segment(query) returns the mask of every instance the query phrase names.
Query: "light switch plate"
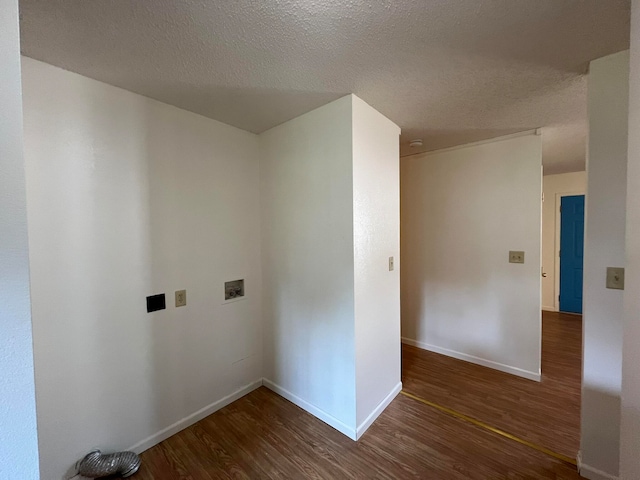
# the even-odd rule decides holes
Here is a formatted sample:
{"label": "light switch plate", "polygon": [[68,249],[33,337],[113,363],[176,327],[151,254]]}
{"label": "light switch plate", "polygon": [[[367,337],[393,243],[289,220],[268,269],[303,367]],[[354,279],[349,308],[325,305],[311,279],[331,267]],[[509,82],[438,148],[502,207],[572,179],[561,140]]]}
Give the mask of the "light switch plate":
{"label": "light switch plate", "polygon": [[392,256],[393,257],[389,257],[389,262],[388,260],[389,266],[389,271],[393,271],[394,269],[394,257]]}
{"label": "light switch plate", "polygon": [[178,290],[180,291],[175,291],[175,306],[177,307],[186,306],[187,301],[186,294],[186,290]]}
{"label": "light switch plate", "polygon": [[509,263],[525,264],[525,252],[523,251],[510,251],[509,254]]}
{"label": "light switch plate", "polygon": [[624,280],[625,272],[624,268],[612,267],[607,267],[606,288],[613,289],[617,289],[624,290]]}

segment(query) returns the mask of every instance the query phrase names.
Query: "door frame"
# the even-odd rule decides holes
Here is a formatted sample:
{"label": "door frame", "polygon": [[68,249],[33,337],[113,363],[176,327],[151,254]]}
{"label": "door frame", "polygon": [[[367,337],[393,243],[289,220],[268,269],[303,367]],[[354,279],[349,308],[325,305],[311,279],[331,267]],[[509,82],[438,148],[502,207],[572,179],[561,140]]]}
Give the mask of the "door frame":
{"label": "door frame", "polygon": [[559,312],[560,280],[560,254],[561,214],[560,210],[562,197],[568,196],[585,195],[585,224],[586,222],[586,193],[584,189],[580,191],[562,192],[557,192],[555,195],[555,225],[554,266],[554,307],[555,311]]}

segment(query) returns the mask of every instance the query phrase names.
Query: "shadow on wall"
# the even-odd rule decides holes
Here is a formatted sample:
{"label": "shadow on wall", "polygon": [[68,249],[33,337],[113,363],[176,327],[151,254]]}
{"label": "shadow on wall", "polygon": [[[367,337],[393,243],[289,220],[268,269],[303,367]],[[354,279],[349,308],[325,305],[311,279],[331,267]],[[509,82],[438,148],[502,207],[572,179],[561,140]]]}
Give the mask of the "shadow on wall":
{"label": "shadow on wall", "polygon": [[[519,336],[518,326],[510,320],[521,314],[521,308],[515,303],[506,303],[498,298],[486,298],[492,291],[510,289],[514,286],[508,277],[488,273],[486,280],[478,279],[473,283],[449,283],[427,282],[423,283],[422,294],[416,310],[418,319],[415,330],[417,338],[429,337],[433,342],[433,347],[454,342],[456,346],[454,352],[461,353],[489,361],[498,350],[507,356],[514,357],[519,354],[518,343],[509,341]],[[493,313],[489,316],[483,316],[480,320],[477,315],[478,311]],[[440,312],[445,311],[447,315],[437,315],[434,311]],[[483,323],[481,328],[476,328],[479,320]],[[434,300],[441,297],[442,301]]]}
{"label": "shadow on wall", "polygon": [[[140,91],[144,91],[146,96],[162,100],[170,105],[178,105],[187,110],[211,118],[215,118],[220,122],[258,134],[324,105],[344,96],[350,92],[324,92],[284,89],[233,88],[214,85],[202,86],[189,86],[178,90],[175,85],[155,86],[151,92],[147,84]],[[204,106],[201,98],[207,98],[208,102]]]}
{"label": "shadow on wall", "polygon": [[619,468],[620,418],[621,405],[620,394],[616,394],[592,387],[584,384],[582,392],[582,402],[581,413],[583,421],[581,423],[581,439],[580,450],[582,467],[588,471],[595,470],[617,477]]}

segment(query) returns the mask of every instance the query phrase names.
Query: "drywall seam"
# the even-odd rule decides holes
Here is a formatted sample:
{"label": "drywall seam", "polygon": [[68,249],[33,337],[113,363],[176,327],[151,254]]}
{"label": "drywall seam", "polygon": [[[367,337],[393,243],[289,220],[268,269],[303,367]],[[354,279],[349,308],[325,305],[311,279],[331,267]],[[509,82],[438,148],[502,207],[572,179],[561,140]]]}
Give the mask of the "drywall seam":
{"label": "drywall seam", "polygon": [[353,440],[357,440],[356,430],[353,428],[348,426],[334,417],[310,403],[285,389],[273,382],[265,378],[263,381],[263,385],[277,394],[293,403],[304,410]]}
{"label": "drywall seam", "polygon": [[141,453],[168,438],[203,419],[248,394],[264,384],[261,378],[212,403],[152,435],[126,449],[137,453]]}
{"label": "drywall seam", "polygon": [[423,349],[429,351],[472,363],[514,375],[531,380],[541,382],[541,372],[533,372],[516,367],[489,360],[437,346],[432,345],[402,336],[402,343]]}
{"label": "drywall seam", "polygon": [[356,439],[360,439],[367,430],[375,421],[386,408],[396,397],[402,389],[402,382],[399,382],[391,391],[378,405],[364,421],[357,427],[356,432]]}

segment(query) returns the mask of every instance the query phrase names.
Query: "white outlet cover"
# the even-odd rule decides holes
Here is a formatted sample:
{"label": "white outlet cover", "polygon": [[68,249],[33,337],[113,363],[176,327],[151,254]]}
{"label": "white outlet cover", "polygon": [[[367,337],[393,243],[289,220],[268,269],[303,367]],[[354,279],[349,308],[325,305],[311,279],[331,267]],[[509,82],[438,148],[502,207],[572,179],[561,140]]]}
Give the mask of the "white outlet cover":
{"label": "white outlet cover", "polygon": [[186,290],[178,290],[180,291],[175,291],[175,306],[177,307],[186,306],[187,301],[186,296]]}
{"label": "white outlet cover", "polygon": [[611,289],[615,289],[624,290],[625,272],[625,268],[613,267],[608,267],[607,270],[606,284],[606,288]]}
{"label": "white outlet cover", "polygon": [[510,251],[509,254],[509,263],[525,264],[525,252],[523,251]]}

